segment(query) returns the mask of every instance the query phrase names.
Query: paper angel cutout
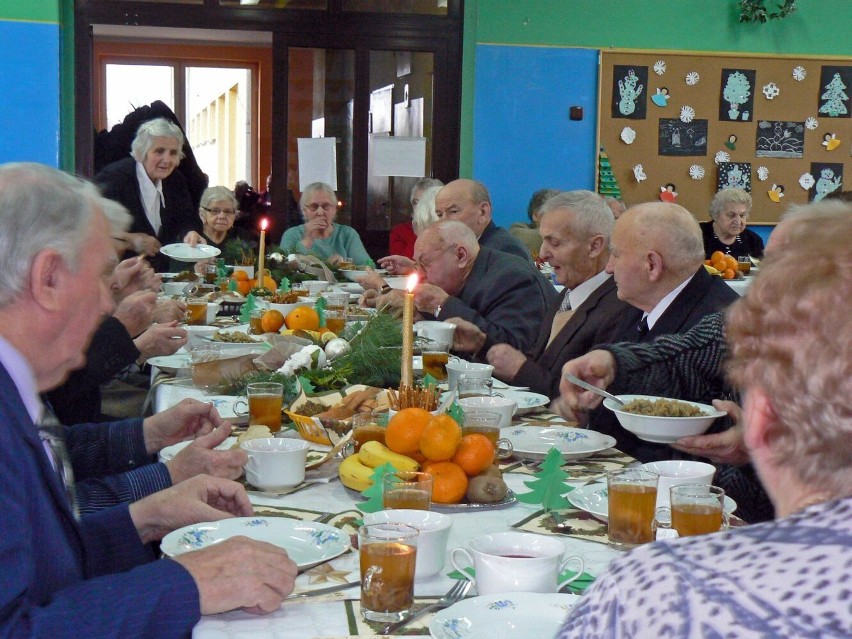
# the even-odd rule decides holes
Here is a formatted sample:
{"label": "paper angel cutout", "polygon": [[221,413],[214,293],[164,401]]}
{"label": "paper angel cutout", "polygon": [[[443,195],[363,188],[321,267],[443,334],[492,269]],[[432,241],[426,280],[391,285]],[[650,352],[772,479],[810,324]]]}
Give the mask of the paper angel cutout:
{"label": "paper angel cutout", "polygon": [[841,140],[836,138],[836,134],[832,133],[825,133],[822,144],[828,151],[832,151],[839,147]]}
{"label": "paper angel cutout", "polygon": [[633,169],[634,176],[637,182],[641,183],[643,181],[647,179],[647,177],[645,173],[644,168],[642,164],[637,164]]}
{"label": "paper angel cutout", "polygon": [[693,71],[688,73],[685,78],[686,85],[692,86],[696,85],[700,79],[700,75],[696,72]]}
{"label": "paper angel cutout", "polygon": [[657,60],[653,66],[654,72],[658,75],[663,75],[666,71],[666,66],[667,68],[666,62],[662,60]]}
{"label": "paper angel cutout", "polygon": [[767,194],[770,200],[775,203],[779,203],[784,196],[784,185],[779,185],[773,184],[772,188],[767,192]]}
{"label": "paper angel cutout", "polygon": [[818,120],[814,117],[808,117],[805,122],[805,127],[809,130],[814,130],[818,128]]}
{"label": "paper angel cutout", "polygon": [[690,166],[689,170],[689,174],[692,179],[697,180],[702,179],[705,175],[705,169],[699,165],[695,164]]}
{"label": "paper angel cutout", "polygon": [[672,183],[668,183],[660,187],[659,199],[664,202],[674,203],[676,201],[678,194],[676,191],[676,185]]}
{"label": "paper angel cutout", "polygon": [[650,97],[654,104],[659,107],[663,107],[667,106],[668,101],[670,97],[667,87],[656,88],[656,93]]}
{"label": "paper angel cutout", "polygon": [[636,131],[628,126],[623,128],[621,132],[620,137],[623,142],[627,144],[632,144],[636,137]]}
{"label": "paper angel cutout", "polygon": [[815,184],[815,180],[813,176],[809,173],[804,173],[799,179],[799,183],[802,188],[806,190],[810,190]]}
{"label": "paper angel cutout", "polygon": [[793,77],[796,81],[803,81],[807,75],[806,69],[802,66],[798,66],[793,69],[792,73]]}
{"label": "paper angel cutout", "polygon": [[769,173],[768,167],[763,166],[757,167],[757,176],[760,181],[764,181],[768,179]]}
{"label": "paper angel cutout", "polygon": [[763,87],[762,91],[767,100],[772,100],[777,97],[780,93],[780,89],[774,82],[770,82]]}
{"label": "paper angel cutout", "polygon": [[680,120],[685,123],[688,123],[693,121],[695,114],[695,110],[691,106],[685,105],[681,107],[680,116]]}
{"label": "paper angel cutout", "polygon": [[728,162],[730,159],[730,155],[725,151],[719,151],[715,154],[714,161],[717,164],[724,162]]}
{"label": "paper angel cutout", "polygon": [[726,147],[731,150],[735,150],[736,146],[737,136],[733,134],[729,135],[728,139],[725,143]]}

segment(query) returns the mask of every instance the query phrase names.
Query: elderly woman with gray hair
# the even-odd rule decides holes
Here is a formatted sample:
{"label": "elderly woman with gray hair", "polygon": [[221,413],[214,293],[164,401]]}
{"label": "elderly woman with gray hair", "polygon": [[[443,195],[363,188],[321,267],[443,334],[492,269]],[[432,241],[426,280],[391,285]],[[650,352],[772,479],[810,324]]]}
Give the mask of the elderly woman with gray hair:
{"label": "elderly woman with gray hair", "polygon": [[745,227],[752,208],[752,199],[750,193],[738,188],[729,188],[718,191],[710,203],[710,221],[700,223],[704,243],[706,259],[710,259],[715,250],[737,258],[743,256],[763,258],[764,243],[758,234]]}
{"label": "elderly woman with gray hair", "polygon": [[133,217],[128,239],[135,252],[148,255],[157,270],[165,270],[169,260],[158,252],[162,244],[181,240],[189,230],[200,231],[201,225],[194,211],[190,194],[183,176],[175,170],[183,157],[184,136],[179,126],[164,118],[157,118],[141,124],[132,143],[130,157],[111,163],[93,178],[106,197],[124,205]]}

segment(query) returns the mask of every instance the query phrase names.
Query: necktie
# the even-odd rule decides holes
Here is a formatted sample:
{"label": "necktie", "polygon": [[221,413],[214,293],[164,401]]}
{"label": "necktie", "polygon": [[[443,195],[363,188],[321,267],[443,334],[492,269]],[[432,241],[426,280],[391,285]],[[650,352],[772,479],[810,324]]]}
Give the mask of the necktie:
{"label": "necktie", "polygon": [[570,301],[569,296],[566,292],[560,305],[559,310],[555,313],[551,328],[551,332],[547,344],[548,347],[574,314]]}
{"label": "necktie", "polygon": [[53,468],[56,476],[66,495],[75,518],[80,519],[76,500],[73,471],[69,456],[64,439],[64,428],[50,408],[46,404],[43,408],[41,420],[37,426],[39,436]]}
{"label": "necktie", "polygon": [[640,336],[640,338],[649,332],[649,326],[647,320],[647,315],[640,320],[637,326],[637,330]]}
{"label": "necktie", "polygon": [[571,310],[570,296],[566,293],[560,305],[559,312],[563,312]]}

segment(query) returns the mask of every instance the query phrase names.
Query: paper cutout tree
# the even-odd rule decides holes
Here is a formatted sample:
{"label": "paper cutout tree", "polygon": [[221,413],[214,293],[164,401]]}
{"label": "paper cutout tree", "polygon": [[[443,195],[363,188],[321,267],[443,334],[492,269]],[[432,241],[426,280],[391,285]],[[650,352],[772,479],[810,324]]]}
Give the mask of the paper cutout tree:
{"label": "paper cutout tree", "polygon": [[278,291],[282,293],[286,293],[290,291],[291,287],[290,280],[286,277],[282,277],[278,287]]}
{"label": "paper cutout tree", "polygon": [[836,117],[847,114],[847,108],[844,102],[848,100],[848,96],[844,91],[847,87],[843,82],[839,73],[835,73],[830,82],[825,87],[826,91],[821,95],[821,99],[827,101],[820,107],[819,112],[826,114],[831,117]]}
{"label": "paper cutout tree", "polygon": [[383,509],[383,477],[387,474],[391,474],[396,473],[396,469],[391,463],[387,463],[375,468],[373,474],[371,475],[372,485],[364,490],[361,494],[369,499],[365,502],[357,505],[360,511],[367,513],[376,512]]}
{"label": "paper cutout tree", "polygon": [[250,321],[252,311],[254,311],[257,306],[256,299],[253,293],[249,293],[244,304],[242,305],[240,313],[240,321],[243,323],[249,323]]}
{"label": "paper cutout tree", "polygon": [[622,195],[616,179],[613,173],[610,161],[605,151],[601,147],[599,155],[599,180],[598,193],[604,196],[609,196],[620,199]]}
{"label": "paper cutout tree", "polygon": [[327,303],[324,297],[320,296],[317,300],[315,304],[315,309],[317,312],[319,319],[319,327],[326,327],[326,309]]}
{"label": "paper cutout tree", "polygon": [[564,480],[569,477],[568,473],[562,470],[563,459],[560,451],[555,447],[550,449],[541,465],[541,470],[534,475],[535,479],[524,482],[531,492],[515,495],[519,501],[529,504],[541,504],[545,512],[566,508],[569,504],[568,499],[562,495],[574,489],[565,484]]}

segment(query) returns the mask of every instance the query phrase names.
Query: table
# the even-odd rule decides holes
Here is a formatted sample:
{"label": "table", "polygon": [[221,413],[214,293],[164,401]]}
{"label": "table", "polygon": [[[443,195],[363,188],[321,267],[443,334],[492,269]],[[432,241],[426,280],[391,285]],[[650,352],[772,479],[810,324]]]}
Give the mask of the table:
{"label": "table", "polygon": [[[446,575],[453,569],[449,561],[449,552],[454,548],[467,545],[471,539],[485,532],[497,532],[515,529],[559,535],[569,554],[579,554],[585,561],[585,572],[596,577],[620,553],[606,545],[605,525],[583,512],[571,508],[546,516],[539,507],[518,502],[502,509],[453,513],[445,566],[441,574],[415,582],[415,596],[421,606],[446,593],[454,581]],[[347,590],[306,599],[288,601],[276,612],[260,618],[239,611],[203,617],[192,633],[196,639],[214,639],[249,637],[260,639],[363,636],[373,634],[378,625],[371,628],[361,621],[358,607],[359,589],[355,586]],[[352,493],[337,481],[326,484],[316,484],[283,497],[249,495],[259,515],[291,517],[311,521],[322,521],[352,532],[360,515]],[[332,561],[310,569],[298,577],[296,592],[321,588],[338,583],[358,580],[357,552],[350,552]],[[571,485],[578,486],[609,469],[626,466],[634,460],[613,448],[584,460],[567,463],[564,468],[571,474]],[[161,383],[156,388],[155,408],[158,412],[186,397],[205,399],[201,391],[185,386]],[[521,462],[510,460],[504,467],[504,478],[511,489],[517,493],[528,492],[524,484],[535,471]],[[561,418],[544,412],[522,417],[523,423],[542,425],[567,424]],[[406,627],[405,634],[428,634],[430,614]],[[570,529],[571,535],[556,533],[561,521],[563,530]]]}

